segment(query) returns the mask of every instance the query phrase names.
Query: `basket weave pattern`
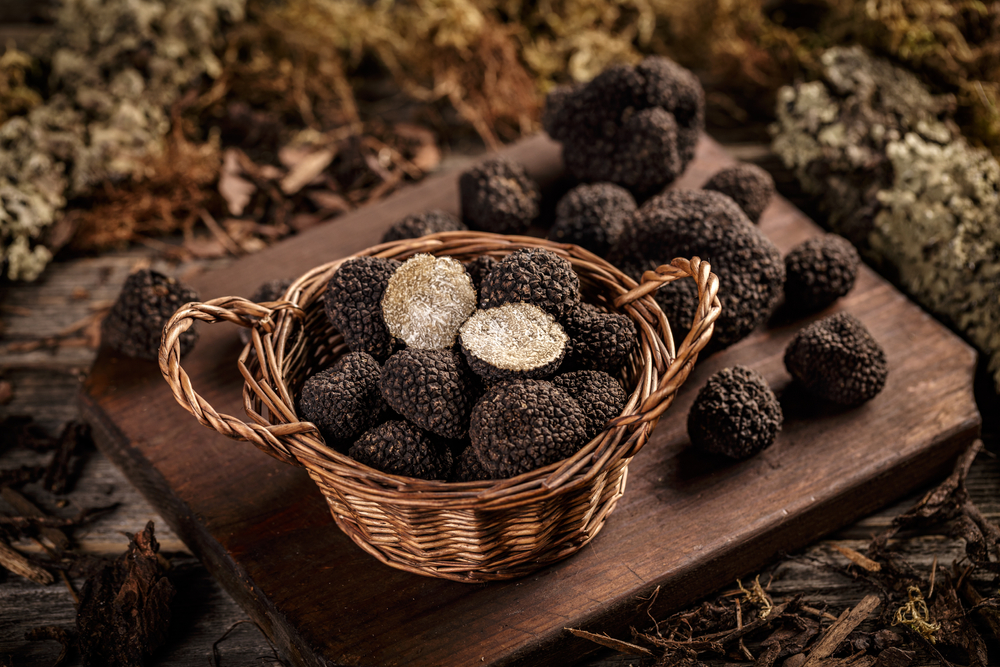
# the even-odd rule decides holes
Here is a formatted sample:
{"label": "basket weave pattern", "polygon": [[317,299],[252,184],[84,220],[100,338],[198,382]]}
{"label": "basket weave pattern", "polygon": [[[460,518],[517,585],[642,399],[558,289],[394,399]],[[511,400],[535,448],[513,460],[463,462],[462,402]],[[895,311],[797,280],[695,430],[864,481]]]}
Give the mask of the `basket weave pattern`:
{"label": "basket weave pattern", "polygon": [[[446,232],[377,246],[357,254],[404,260],[417,253],[452,256],[463,262],[485,254],[499,259],[522,248],[546,248],[569,260],[580,277],[584,300],[632,318],[639,333],[639,343],[621,376],[630,395],[622,414],[572,457],[510,479],[462,483],[421,480],[378,472],[327,446],[314,424],[298,419],[295,399],[304,381],[348,351],[340,334],[333,330],[325,316],[322,299],[328,280],[346,258],[316,267],[294,281],[280,301],[257,304],[235,296],[182,306],[165,326],[159,356],[161,370],[178,402],[203,424],[237,440],[245,440],[282,461],[305,468],[322,493],[338,526],[367,552],[390,566],[421,574],[469,582],[515,578],[574,554],[597,534],[624,491],[630,459],[642,448],[711,336],[719,312],[718,281],[706,261],[678,259],[644,275],[639,285],[602,259],[578,247],[535,238],[470,232]],[[243,398],[249,421],[216,412],[194,389],[180,363],[179,336],[197,320],[212,323],[226,321],[251,328],[251,340],[236,363],[245,380]],[[699,303],[691,329],[679,348],[675,346],[670,326],[651,294],[661,285],[688,276],[697,282]]]}

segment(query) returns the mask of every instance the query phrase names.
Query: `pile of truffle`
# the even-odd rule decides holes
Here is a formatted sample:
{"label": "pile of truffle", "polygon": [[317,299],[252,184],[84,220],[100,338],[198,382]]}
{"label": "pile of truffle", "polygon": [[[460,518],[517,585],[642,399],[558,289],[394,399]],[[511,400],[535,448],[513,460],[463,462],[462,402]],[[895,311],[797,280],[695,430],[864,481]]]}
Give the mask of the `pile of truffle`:
{"label": "pile of truffle", "polygon": [[305,380],[299,399],[300,416],[316,424],[327,442],[363,464],[390,474],[438,480],[475,481],[511,477],[565,459],[578,451],[623,410],[628,397],[618,379],[638,340],[632,319],[581,301],[580,280],[569,261],[545,249],[522,249],[500,259],[484,255],[464,264],[453,257],[417,254],[404,261],[362,256],[344,261],[330,279],[324,301],[326,314],[351,351],[330,367]]}

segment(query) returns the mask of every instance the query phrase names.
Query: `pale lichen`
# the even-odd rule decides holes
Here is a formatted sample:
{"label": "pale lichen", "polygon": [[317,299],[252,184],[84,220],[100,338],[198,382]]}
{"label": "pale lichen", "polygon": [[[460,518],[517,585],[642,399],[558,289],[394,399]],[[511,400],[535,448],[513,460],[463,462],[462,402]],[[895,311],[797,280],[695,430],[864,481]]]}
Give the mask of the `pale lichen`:
{"label": "pale lichen", "polygon": [[850,237],[870,261],[883,269],[917,301],[965,334],[969,340],[990,357],[989,366],[1000,388],[1000,164],[987,150],[971,147],[948,117],[951,100],[932,96],[913,75],[857,48],[835,48],[823,54],[824,80],[787,88],[780,91],[773,148],[795,172],[804,189],[818,195],[834,230]]}

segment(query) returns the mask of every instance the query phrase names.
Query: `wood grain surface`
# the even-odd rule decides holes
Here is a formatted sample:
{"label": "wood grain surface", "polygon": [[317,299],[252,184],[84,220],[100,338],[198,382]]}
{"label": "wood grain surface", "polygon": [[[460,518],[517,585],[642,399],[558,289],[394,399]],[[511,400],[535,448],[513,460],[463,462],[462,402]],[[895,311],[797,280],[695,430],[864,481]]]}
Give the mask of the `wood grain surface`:
{"label": "wood grain surface", "polygon": [[[855,410],[831,411],[784,390],[790,381],[781,364],[782,349],[803,322],[772,326],[703,361],[642,452],[632,462],[626,495],[595,542],[567,561],[520,580],[496,584],[468,585],[411,575],[377,564],[337,530],[319,493],[302,472],[200,426],[174,402],[154,364],[124,359],[102,349],[81,395],[81,405],[105,454],[119,466],[226,588],[297,665],[444,665],[567,662],[594,647],[565,633],[565,626],[611,632],[625,628],[647,609],[640,601],[661,585],[654,614],[678,607],[760,566],[780,552],[795,549],[911,491],[934,476],[979,432],[979,418],[972,395],[973,351],[872,272],[864,270],[854,291],[834,307],[858,315],[887,350],[891,369],[887,388],[875,400]],[[351,214],[193,281],[203,298],[249,293],[265,279],[296,275],[315,265],[374,244],[388,226],[406,214],[434,207],[457,209],[456,174],[433,178],[376,206]],[[787,423],[775,446],[748,462],[726,465],[694,455],[687,446],[684,419],[694,393],[712,371],[740,362],[760,370],[782,397]],[[200,343],[184,362],[198,391],[219,410],[240,415],[240,380],[234,365],[240,346],[235,328],[202,327]],[[784,251],[820,230],[780,198],[765,213],[760,227]],[[560,168],[558,148],[538,136],[507,150],[548,187],[555,187]],[[732,158],[707,138],[680,186],[696,187]]]}

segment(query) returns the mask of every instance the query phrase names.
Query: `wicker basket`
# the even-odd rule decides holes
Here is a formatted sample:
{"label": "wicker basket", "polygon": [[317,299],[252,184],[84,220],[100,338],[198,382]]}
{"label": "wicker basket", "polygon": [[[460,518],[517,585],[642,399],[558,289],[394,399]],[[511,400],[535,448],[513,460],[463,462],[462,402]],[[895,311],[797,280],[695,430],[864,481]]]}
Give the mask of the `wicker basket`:
{"label": "wicker basket", "polygon": [[[585,300],[628,315],[636,323],[641,341],[622,374],[631,395],[621,414],[571,458],[509,479],[466,483],[449,483],[396,476],[376,471],[326,446],[315,425],[298,418],[295,398],[306,377],[329,366],[348,349],[325,318],[322,299],[327,283],[344,258],[315,268],[293,282],[281,301],[257,304],[235,296],[184,305],[165,326],[159,357],[161,370],[179,403],[204,424],[231,438],[249,441],[273,457],[305,468],[328,502],[336,524],[362,548],[386,564],[415,573],[467,582],[507,579],[525,575],[574,554],[597,534],[624,491],[630,459],[639,451],[689,373],[710,336],[719,313],[718,282],[706,261],[678,259],[644,275],[639,285],[599,257],[573,245],[557,244],[536,238],[468,232],[449,232],[376,246],[357,254],[404,260],[416,253],[446,254],[464,261],[483,254],[501,258],[521,248],[546,248],[569,260],[579,275]],[[243,399],[251,423],[215,411],[194,389],[180,364],[179,336],[197,320],[213,323],[227,321],[251,328],[252,339],[236,362],[245,380]],[[700,302],[689,334],[676,350],[668,322],[650,294],[662,284],[685,277],[696,279]]]}

